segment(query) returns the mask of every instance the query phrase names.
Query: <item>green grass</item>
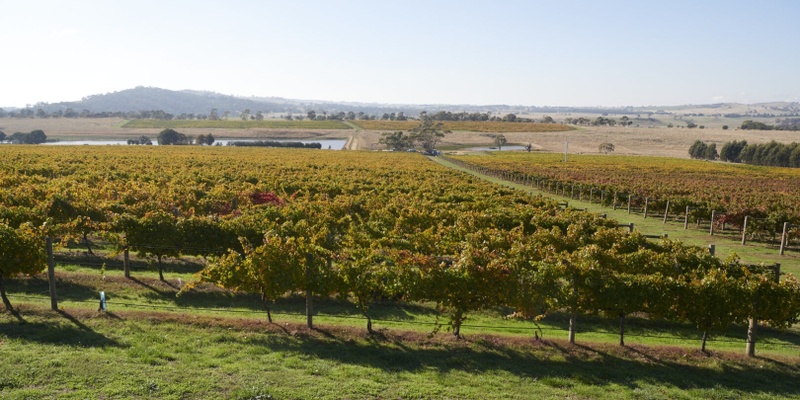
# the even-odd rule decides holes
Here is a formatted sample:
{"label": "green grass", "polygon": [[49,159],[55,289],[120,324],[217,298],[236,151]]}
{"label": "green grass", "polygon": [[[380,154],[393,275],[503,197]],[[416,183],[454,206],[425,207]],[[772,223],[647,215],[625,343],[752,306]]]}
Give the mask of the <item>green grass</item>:
{"label": "green grass", "polygon": [[[193,261],[167,263],[165,270],[166,282],[159,281],[153,267],[135,260],[130,280],[124,277],[121,265],[113,261],[90,263],[83,259],[61,256],[56,259],[82,262],[83,265],[57,263],[56,267],[57,291],[60,306],[96,311],[100,290],[106,293],[109,309],[113,311],[147,310],[208,316],[229,316],[262,320],[266,317],[264,308],[257,296],[246,293],[234,293],[205,283],[177,297],[180,288],[189,281],[202,266]],[[537,325],[529,321],[504,318],[514,310],[506,309],[490,309],[471,313],[462,328],[462,334],[489,334],[530,338],[538,334],[547,339],[567,338],[568,317],[557,313],[549,315]],[[439,313],[434,304],[410,304],[390,302],[381,302],[371,306],[370,315],[376,327],[429,334],[439,323],[443,333],[448,331],[447,316]],[[626,320],[626,343],[653,346],[667,345],[695,349],[700,347],[701,333],[689,325],[631,317]],[[316,319],[326,325],[365,328],[366,320],[352,302],[341,299],[318,298],[315,302]],[[596,316],[580,316],[578,323],[578,341],[613,344],[619,341],[617,320]],[[26,302],[42,306],[50,305],[46,274],[30,278],[14,280],[7,285],[13,302]],[[797,329],[784,332],[772,329],[760,328],[758,350],[760,354],[791,355],[800,344],[800,333]],[[303,296],[296,294],[279,299],[271,308],[275,320],[296,323],[305,322],[305,305]],[[746,327],[735,326],[713,337],[708,345],[710,350],[743,353]]]}
{"label": "green grass", "polygon": [[129,120],[120,126],[124,128],[175,129],[189,128],[228,129],[353,129],[348,125],[343,122],[334,120],[326,120],[322,121],[312,120],[270,120],[254,121],[232,120],[165,120],[143,119]]}
{"label": "green grass", "polygon": [[69,309],[56,312],[28,305],[21,307],[22,322],[5,313],[0,314],[0,354],[0,397],[7,399],[46,398],[231,398],[235,399],[441,398],[504,399],[551,398],[787,398],[800,396],[800,386],[794,384],[800,376],[796,361],[778,358],[748,359],[678,350],[637,347],[620,348],[602,345],[570,346],[558,341],[505,340],[489,335],[474,335],[459,341],[447,335],[434,336],[388,331],[370,337],[357,330],[327,326],[313,331],[291,323],[269,324],[263,321],[123,311],[106,313]]}
{"label": "green grass", "polygon": [[[544,341],[534,341],[532,322],[502,318],[509,310],[488,310],[470,314],[459,341],[443,330],[432,336],[438,312],[432,304],[380,303],[371,310],[379,334],[367,336],[364,319],[350,302],[336,299],[316,299],[315,330],[306,329],[302,296],[286,296],[273,306],[275,324],[267,324],[263,309],[255,295],[228,292],[206,284],[177,298],[178,286],[202,266],[197,260],[173,261],[166,265],[166,282],[159,281],[151,265],[135,258],[132,279],[126,279],[117,260],[59,253],[56,269],[60,312],[50,311],[46,275],[12,280],[6,283],[20,317],[0,311],[0,398],[208,398],[261,399],[374,398],[633,398],[800,398],[800,386],[793,384],[800,376],[797,354],[800,336],[796,330],[783,333],[767,329],[759,330],[758,359],[744,358],[744,327],[735,327],[709,343],[710,354],[699,352],[699,333],[690,326],[630,318],[626,348],[617,346],[616,321],[594,316],[580,316],[577,347],[566,344],[567,317],[554,313],[542,322]],[[101,289],[109,296],[108,313],[96,312]]]}

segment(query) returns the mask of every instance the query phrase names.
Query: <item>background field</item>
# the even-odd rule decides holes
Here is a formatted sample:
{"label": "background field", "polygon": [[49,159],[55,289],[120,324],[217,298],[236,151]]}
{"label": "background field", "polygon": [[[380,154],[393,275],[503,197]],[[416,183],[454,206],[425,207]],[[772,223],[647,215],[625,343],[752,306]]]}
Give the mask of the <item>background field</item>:
{"label": "background field", "polygon": [[[653,127],[584,127],[562,132],[508,132],[504,134],[508,141],[507,145],[525,145],[530,143],[536,151],[563,152],[568,140],[570,153],[598,153],[598,146],[606,141],[615,145],[615,154],[648,155],[688,158],[688,149],[694,141],[699,139],[711,143],[716,143],[719,149],[723,143],[734,140],[746,140],[751,143],[766,143],[772,140],[787,143],[800,140],[799,132],[783,131],[744,131],[735,129],[735,124],[725,131],[719,126],[700,129]],[[0,129],[7,134],[43,129],[49,138],[66,140],[71,139],[125,139],[148,135],[154,138],[162,128],[124,128],[125,120],[113,118],[90,119],[16,119],[2,118],[0,122]],[[291,128],[270,128],[250,126],[243,128],[182,128],[177,130],[188,135],[212,134],[219,139],[233,138],[318,139],[349,138],[348,148],[354,150],[380,150],[384,148],[378,142],[382,132],[353,125],[348,129],[314,128],[297,125]],[[474,147],[494,146],[494,133],[456,130],[444,138],[438,147],[451,151],[462,151]],[[294,121],[308,123],[312,121]]]}
{"label": "background field", "polygon": [[143,119],[137,119],[128,121],[122,124],[122,128],[140,128],[163,129],[167,128],[178,129],[190,129],[194,128],[217,129],[350,129],[350,126],[340,121],[332,120],[316,121],[318,120],[280,120],[276,119],[270,120],[252,121],[230,119],[226,120],[165,120]]}
{"label": "background field", "polygon": [[[554,132],[569,131],[575,129],[568,125],[518,122],[486,121],[473,122],[471,121],[444,121],[442,124],[444,130],[494,133],[517,132]],[[420,123],[412,120],[402,121],[370,120],[358,120],[351,123],[364,129],[371,130],[398,131],[406,131],[412,129]]]}

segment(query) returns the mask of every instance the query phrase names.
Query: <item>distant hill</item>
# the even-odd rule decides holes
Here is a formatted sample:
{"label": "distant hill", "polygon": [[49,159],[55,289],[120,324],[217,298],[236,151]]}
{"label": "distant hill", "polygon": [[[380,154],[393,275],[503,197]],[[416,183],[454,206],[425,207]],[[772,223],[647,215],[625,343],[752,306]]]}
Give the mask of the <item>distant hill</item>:
{"label": "distant hill", "polygon": [[49,112],[71,108],[76,111],[88,110],[92,112],[123,112],[149,110],[161,110],[174,115],[185,113],[207,114],[216,107],[220,114],[226,111],[237,113],[249,108],[254,112],[259,111],[274,112],[285,111],[283,105],[262,101],[251,100],[208,92],[184,91],[177,91],[148,87],[137,87],[135,88],[111,93],[92,95],[84,98],[80,101],[49,104],[34,106]]}
{"label": "distant hill", "polygon": [[130,112],[160,110],[175,115],[184,114],[209,114],[213,108],[221,115],[228,112],[235,116],[248,108],[253,114],[259,111],[265,113],[284,113],[305,114],[310,110],[330,112],[348,111],[368,113],[372,115],[405,110],[418,112],[424,110],[418,106],[395,106],[361,103],[340,103],[320,101],[287,99],[275,97],[239,97],[204,91],[186,90],[178,91],[142,86],[122,91],[88,96],[79,101],[54,103],[49,104],[41,103],[32,107],[34,110],[40,108],[49,113],[59,110],[64,111],[71,108],[77,112],[87,110],[93,113],[106,112]]}
{"label": "distant hill", "polygon": [[514,113],[519,114],[622,115],[643,114],[696,116],[701,115],[726,115],[740,117],[771,117],[800,115],[800,102],[778,102],[747,105],[734,103],[724,103],[700,105],[621,107],[592,107],[497,105],[385,104],[288,99],[276,97],[240,97],[204,91],[187,90],[177,91],[142,86],[122,91],[88,96],[79,101],[55,103],[39,103],[32,107],[34,111],[40,108],[49,113],[70,108],[79,113],[84,110],[94,113],[107,112],[131,112],[161,110],[172,115],[189,114],[209,114],[213,108],[221,115],[227,112],[234,116],[247,109],[254,113],[289,113],[305,115],[311,109],[318,113],[359,112],[380,116],[385,113],[402,112],[410,116],[416,116],[422,111],[433,113],[440,111],[493,113],[498,114]]}

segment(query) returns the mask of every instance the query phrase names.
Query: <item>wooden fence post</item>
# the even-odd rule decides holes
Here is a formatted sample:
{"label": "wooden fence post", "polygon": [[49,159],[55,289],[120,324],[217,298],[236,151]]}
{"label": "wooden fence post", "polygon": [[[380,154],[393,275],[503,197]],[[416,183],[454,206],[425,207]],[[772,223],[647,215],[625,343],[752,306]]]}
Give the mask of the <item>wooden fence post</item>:
{"label": "wooden fence post", "polygon": [[784,222],[783,226],[783,230],[781,238],[780,251],[780,255],[782,256],[784,255],[785,247],[787,246],[788,238],[788,230],[791,225],[789,222]]}
{"label": "wooden fence post", "polygon": [[713,236],[714,234],[714,227],[715,215],[716,213],[713,209],[711,213],[710,230],[710,235]]}
{"label": "wooden fence post", "polygon": [[749,216],[745,216],[744,219],[743,227],[742,232],[742,237],[741,244],[744,245],[746,244],[746,240],[747,228],[748,224]]}
{"label": "wooden fence post", "polygon": [[644,217],[646,220],[648,212],[648,208],[649,198],[647,197],[645,198],[644,211]]}
{"label": "wooden fence post", "polygon": [[48,260],[48,271],[49,289],[51,301],[51,309],[57,311],[58,309],[56,290],[55,282],[54,261],[53,244],[52,237],[48,236],[46,238],[46,248]]}
{"label": "wooden fence post", "polygon": [[668,214],[670,205],[670,200],[667,200],[665,210],[663,219],[663,223],[666,224],[668,218]]}
{"label": "wooden fence post", "polygon": [[687,230],[688,228],[688,220],[690,207],[688,206],[687,205],[685,211],[684,230]]}
{"label": "wooden fence post", "polygon": [[756,334],[757,324],[755,318],[750,318],[748,322],[748,328],[747,333],[746,354],[750,357],[754,357],[755,355]]}
{"label": "wooden fence post", "polygon": [[627,213],[629,214],[631,213],[631,209],[632,197],[629,193],[628,197],[627,206]]}
{"label": "wooden fence post", "polygon": [[709,244],[708,248],[709,250],[709,254],[712,256],[716,255],[715,254],[715,244]]}
{"label": "wooden fence post", "polygon": [[130,267],[129,250],[126,246],[123,252],[123,260],[124,274],[125,278],[130,278]]}

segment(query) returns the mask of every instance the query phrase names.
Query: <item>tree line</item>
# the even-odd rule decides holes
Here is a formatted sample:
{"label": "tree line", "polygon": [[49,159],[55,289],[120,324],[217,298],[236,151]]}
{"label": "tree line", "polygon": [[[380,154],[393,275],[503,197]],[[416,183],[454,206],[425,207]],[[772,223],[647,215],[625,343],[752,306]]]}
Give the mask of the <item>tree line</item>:
{"label": "tree line", "polygon": [[728,162],[767,166],[800,168],[800,144],[796,142],[789,144],[778,143],[774,140],[768,143],[754,144],[748,144],[746,140],[726,142],[718,153],[715,143],[707,144],[697,139],[689,149],[689,153],[692,158],[711,160],[719,159]]}
{"label": "tree line", "polygon": [[12,144],[41,144],[47,142],[47,136],[42,130],[38,129],[27,133],[23,132],[16,132],[13,134],[8,136],[2,131],[0,131],[0,142],[6,141]]}
{"label": "tree line", "polygon": [[772,125],[762,122],[751,120],[746,120],[741,124],[740,128],[744,130],[791,130],[793,131],[800,130],[800,118],[786,118],[782,119],[778,119],[776,124]]}

